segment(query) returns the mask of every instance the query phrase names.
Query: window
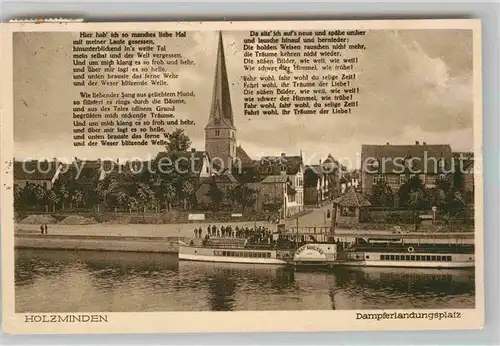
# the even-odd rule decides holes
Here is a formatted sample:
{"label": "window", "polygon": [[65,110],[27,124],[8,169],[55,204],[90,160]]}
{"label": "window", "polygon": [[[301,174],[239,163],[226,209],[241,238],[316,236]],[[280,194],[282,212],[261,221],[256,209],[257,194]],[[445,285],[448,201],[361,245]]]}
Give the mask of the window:
{"label": "window", "polygon": [[376,185],[379,183],[383,183],[387,181],[387,179],[385,175],[383,174],[375,174],[373,177],[373,184]]}
{"label": "window", "polygon": [[400,184],[402,185],[406,183],[407,182],[407,178],[406,174],[400,174]]}
{"label": "window", "polygon": [[385,255],[380,255],[380,260],[385,260]]}
{"label": "window", "polygon": [[220,130],[215,130],[215,136],[220,136]]}
{"label": "window", "polygon": [[414,261],[415,260],[415,256],[413,255],[411,255],[410,258],[411,261]]}
{"label": "window", "polygon": [[380,165],[379,160],[376,158],[370,158],[367,162],[367,168],[369,172],[373,173],[378,170],[378,169]]}
{"label": "window", "polygon": [[436,256],[431,256],[431,260],[433,261],[436,261]]}
{"label": "window", "polygon": [[420,174],[419,177],[420,181],[424,184],[426,183],[426,175],[424,174]]}
{"label": "window", "polygon": [[431,256],[427,255],[426,258],[427,261],[430,261],[431,260]]}
{"label": "window", "polygon": [[400,255],[396,255],[395,258],[395,260],[399,261],[400,259]]}
{"label": "window", "polygon": [[394,261],[395,260],[395,256],[394,255],[390,255],[390,260]]}
{"label": "window", "polygon": [[447,261],[451,261],[452,260],[452,256],[447,256]]}
{"label": "window", "polygon": [[445,161],[444,157],[441,157],[439,160],[439,168],[443,170],[445,169]]}
{"label": "window", "polygon": [[421,256],[420,255],[416,255],[416,259],[417,261],[421,261],[421,257],[420,259]]}
{"label": "window", "polygon": [[411,169],[412,167],[412,159],[413,158],[409,157],[405,159],[404,164],[407,169]]}

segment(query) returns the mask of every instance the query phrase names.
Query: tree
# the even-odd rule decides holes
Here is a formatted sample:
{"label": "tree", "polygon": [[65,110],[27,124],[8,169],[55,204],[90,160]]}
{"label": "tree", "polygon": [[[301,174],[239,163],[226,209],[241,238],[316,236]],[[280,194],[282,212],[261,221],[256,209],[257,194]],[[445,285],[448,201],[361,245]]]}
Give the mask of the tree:
{"label": "tree", "polygon": [[52,205],[53,212],[55,212],[55,207],[59,205],[61,200],[59,195],[53,190],[50,190],[48,196],[48,198],[50,202]]}
{"label": "tree", "polygon": [[413,193],[420,190],[422,194],[418,195],[423,197],[418,199],[420,207],[426,196],[425,192],[425,188],[418,176],[415,176],[411,178],[404,184],[399,188],[398,195],[401,206],[412,207],[411,203],[415,203],[415,196],[413,196],[414,201],[410,202]]}
{"label": "tree", "polygon": [[132,210],[136,210],[139,204],[138,200],[134,197],[130,196],[126,196],[125,200],[125,204],[126,206],[129,210],[129,212],[132,212]]}
{"label": "tree", "polygon": [[166,203],[167,209],[168,210],[170,210],[172,205],[175,201],[177,196],[175,187],[172,183],[167,181],[165,185],[164,186],[163,195]]}
{"label": "tree", "polygon": [[194,187],[191,181],[187,180],[186,180],[181,183],[181,192],[184,203],[184,210],[187,210],[188,205],[188,201],[191,200],[194,192]]}
{"label": "tree", "polygon": [[39,184],[28,184],[22,189],[21,198],[21,205],[26,206],[32,207],[46,205],[48,199],[47,190]]}
{"label": "tree", "polygon": [[144,183],[138,183],[137,186],[136,193],[136,197],[139,203],[142,205],[144,210],[149,206],[154,205],[155,201],[155,194],[154,192],[149,186]]}
{"label": "tree", "polygon": [[209,196],[213,203],[213,206],[215,210],[219,210],[220,209],[220,205],[224,197],[224,195],[222,191],[218,186],[215,180],[213,178],[210,184],[209,189],[207,196]]}
{"label": "tree", "polygon": [[71,197],[72,202],[75,203],[76,208],[77,208],[82,204],[84,200],[84,196],[81,190],[74,190]]}
{"label": "tree", "polygon": [[236,202],[245,207],[250,207],[254,206],[257,198],[257,190],[253,189],[248,186],[244,184],[237,187],[234,192],[234,198]]}
{"label": "tree", "polygon": [[168,145],[167,143],[166,148],[167,152],[182,151],[188,151],[191,145],[191,141],[189,137],[185,134],[183,129],[177,129],[167,135]]}
{"label": "tree", "polygon": [[372,205],[386,207],[393,206],[393,193],[391,188],[386,182],[380,181],[375,185],[373,186],[372,193],[370,197],[370,201]]}
{"label": "tree", "polygon": [[65,204],[67,201],[69,197],[69,192],[65,184],[57,184],[53,189],[57,195],[59,200],[62,205],[63,210],[65,208]]}
{"label": "tree", "polygon": [[16,184],[17,185],[14,185],[13,197],[14,199],[14,207],[17,209],[22,208],[23,204],[23,188]]}

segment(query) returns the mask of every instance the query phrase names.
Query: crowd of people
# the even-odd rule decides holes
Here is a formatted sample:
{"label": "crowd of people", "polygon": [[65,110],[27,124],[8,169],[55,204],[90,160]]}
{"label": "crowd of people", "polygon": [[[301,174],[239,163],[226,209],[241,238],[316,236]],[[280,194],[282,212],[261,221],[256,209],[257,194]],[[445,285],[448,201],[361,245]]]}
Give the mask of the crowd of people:
{"label": "crowd of people", "polygon": [[266,227],[262,226],[254,227],[251,228],[247,227],[239,227],[237,226],[233,227],[230,225],[225,226],[223,225],[218,227],[215,225],[209,225],[205,231],[200,227],[194,229],[194,234],[195,238],[209,238],[213,237],[220,238],[242,238],[250,240],[248,241],[263,242],[272,238],[272,233],[270,229]]}

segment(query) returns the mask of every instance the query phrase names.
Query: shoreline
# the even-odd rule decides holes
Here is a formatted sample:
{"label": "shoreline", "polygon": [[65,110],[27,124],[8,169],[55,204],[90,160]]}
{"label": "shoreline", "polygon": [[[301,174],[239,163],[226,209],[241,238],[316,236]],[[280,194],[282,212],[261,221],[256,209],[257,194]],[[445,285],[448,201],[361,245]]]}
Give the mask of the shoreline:
{"label": "shoreline", "polygon": [[79,250],[102,251],[142,252],[178,254],[178,243],[181,237],[141,237],[119,236],[96,236],[74,235],[48,235],[22,233],[14,235],[14,249],[41,249],[64,250]]}

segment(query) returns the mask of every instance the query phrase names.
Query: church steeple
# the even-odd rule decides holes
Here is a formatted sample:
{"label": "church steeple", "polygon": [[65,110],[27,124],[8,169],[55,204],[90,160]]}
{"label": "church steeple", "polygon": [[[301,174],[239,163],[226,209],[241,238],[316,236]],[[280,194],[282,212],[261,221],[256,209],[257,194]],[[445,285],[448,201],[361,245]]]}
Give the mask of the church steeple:
{"label": "church steeple", "polygon": [[226,168],[231,167],[232,163],[236,156],[236,129],[234,124],[229,85],[222,38],[222,33],[219,32],[214,81],[211,107],[208,122],[205,128],[205,150],[213,162],[218,160],[217,165],[222,168]]}
{"label": "church steeple", "polygon": [[219,32],[218,46],[217,51],[214,82],[212,96],[212,101],[209,119],[207,126],[207,128],[212,126],[221,127],[219,126],[228,127],[234,129],[234,124],[231,101],[228,77],[227,76],[227,72],[222,36],[222,32]]}

